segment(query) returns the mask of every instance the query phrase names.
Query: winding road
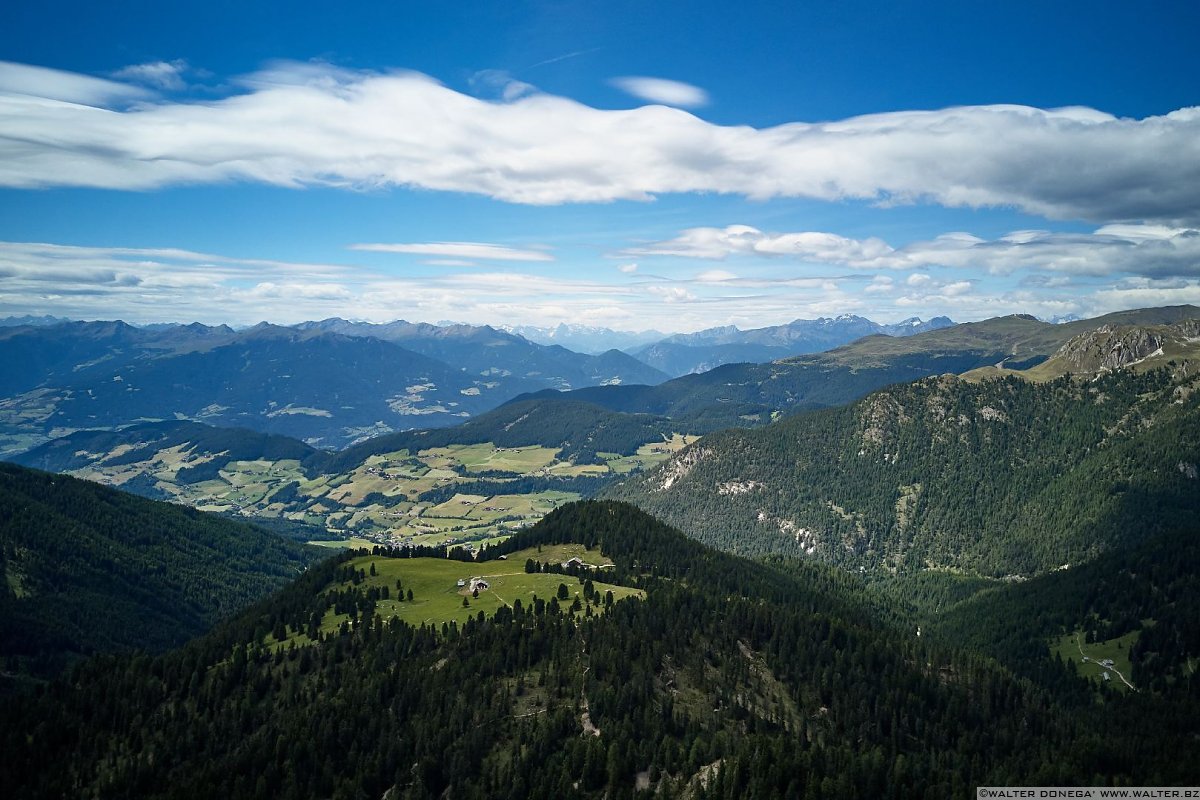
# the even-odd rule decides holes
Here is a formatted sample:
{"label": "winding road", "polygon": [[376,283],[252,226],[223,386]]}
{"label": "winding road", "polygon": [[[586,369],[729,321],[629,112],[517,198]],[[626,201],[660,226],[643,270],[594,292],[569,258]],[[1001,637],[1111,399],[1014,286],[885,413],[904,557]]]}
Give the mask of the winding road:
{"label": "winding road", "polygon": [[1098,661],[1084,654],[1079,638],[1079,634],[1076,632],[1075,640],[1082,659],[1085,662],[1095,663],[1105,669],[1117,674],[1125,685],[1134,691],[1138,691],[1134,685],[1118,670],[1112,666],[1104,666]]}

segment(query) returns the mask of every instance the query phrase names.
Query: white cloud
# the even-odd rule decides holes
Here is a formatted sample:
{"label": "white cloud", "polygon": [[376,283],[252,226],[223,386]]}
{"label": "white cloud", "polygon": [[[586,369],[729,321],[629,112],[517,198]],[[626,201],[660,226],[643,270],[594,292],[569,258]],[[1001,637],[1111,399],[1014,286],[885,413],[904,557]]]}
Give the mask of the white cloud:
{"label": "white cloud", "polygon": [[[148,98],[148,94],[144,89],[126,84],[65,71],[4,61],[0,61],[0,94],[24,96],[11,98],[15,105],[54,106],[49,101],[59,101],[65,104],[102,105],[114,102],[124,102]],[[7,127],[4,117],[9,112],[0,105],[0,136]]]}
{"label": "white cloud", "polygon": [[1107,311],[1113,311],[1133,308],[1183,304],[1200,304],[1200,280],[1172,281],[1132,281],[1095,292],[1094,299],[1097,306]]}
{"label": "white cloud", "polygon": [[1070,276],[1066,275],[1052,275],[1041,273],[1035,273],[1026,276],[1021,280],[1022,285],[1037,287],[1048,289],[1053,288],[1060,288],[1071,285],[1074,279]]}
{"label": "white cloud", "polygon": [[623,252],[639,255],[667,255],[711,259],[723,259],[734,254],[754,254],[768,256],[792,256],[815,262],[846,264],[885,261],[895,253],[883,240],[872,238],[860,241],[824,232],[807,232],[770,235],[748,225],[731,225],[724,228],[705,227],[686,229],[673,239],[630,249]]}
{"label": "white cloud", "polygon": [[127,66],[111,74],[113,78],[124,80],[151,86],[158,89],[173,91],[178,91],[187,87],[183,77],[188,68],[187,62],[181,59],[171,61],[159,61]]}
{"label": "white cloud", "polygon": [[825,315],[859,313],[880,321],[895,321],[908,316],[945,314],[962,321],[1020,312],[1047,317],[1074,312],[1086,316],[1124,308],[1180,303],[1200,303],[1200,280],[1189,277],[1162,279],[1136,277],[1117,280],[1077,279],[1068,295],[1031,284],[1005,287],[1006,279],[964,279],[955,271],[913,273],[930,277],[910,287],[907,274],[864,275],[843,279],[805,273],[769,278],[701,274],[689,280],[633,279],[611,270],[580,276],[558,268],[553,275],[481,270],[430,270],[414,276],[352,264],[299,263],[234,257],[169,248],[110,248],[0,242],[0,306],[6,314],[49,314],[84,319],[124,319],[131,322],[194,321],[251,324],[265,319],[282,324],[338,316],[383,322],[399,318],[421,321],[464,319],[477,324],[522,323],[544,325],[581,321],[625,329],[653,327],[667,331],[687,331],[727,324],[748,328]]}
{"label": "white cloud", "polygon": [[650,293],[660,298],[666,303],[670,304],[675,303],[687,302],[695,300],[696,296],[686,288],[679,286],[669,286],[653,285],[646,288]]}
{"label": "white cloud", "polygon": [[711,283],[726,282],[736,280],[738,276],[732,272],[714,269],[705,271],[696,276],[695,280],[702,283]]}
{"label": "white cloud", "polygon": [[820,232],[769,234],[746,225],[732,225],[725,228],[694,228],[685,230],[673,239],[629,249],[624,254],[643,256],[658,255],[720,260],[734,255],[787,256],[805,262],[836,265],[858,269],[919,269],[935,266],[980,269],[1000,276],[1024,269],[1098,276],[1125,273],[1159,276],[1176,275],[1200,275],[1200,231],[1188,228],[1128,224],[1104,226],[1092,233],[1057,233],[1046,231],[1018,231],[990,241],[964,233],[947,233],[930,240],[895,248],[878,238],[858,240]]}
{"label": "white cloud", "polygon": [[627,274],[632,274],[637,272],[638,268],[638,263],[626,263],[624,264],[618,265],[617,269],[621,272]]}
{"label": "white cloud", "polygon": [[706,106],[709,101],[707,93],[698,87],[685,83],[667,79],[639,76],[626,76],[612,79],[611,84],[633,96],[653,103],[688,108]]}
{"label": "white cloud", "polygon": [[1088,219],[1102,223],[1146,221],[1175,227],[1200,225],[1200,107],[1142,119],[1119,118],[1089,109],[1043,109],[1001,105],[887,113],[822,123],[791,123],[765,129],[711,124],[679,109],[658,106],[602,111],[565,98],[535,93],[507,102],[490,102],[452,90],[421,74],[359,72],[322,65],[284,62],[240,80],[242,93],[215,101],[162,101],[113,110],[104,104],[146,97],[141,88],[59,71],[13,64],[0,64],[0,184],[9,187],[80,186],[143,190],[175,184],[250,181],[284,186],[407,187],[472,193],[529,205],[649,199],[661,194],[699,192],[736,194],[758,199],[787,196],[834,200],[859,199],[888,204],[929,202],[958,207],[1006,206],[1052,218]]}
{"label": "white cloud", "polygon": [[339,316],[382,322],[400,318],[421,321],[465,318],[476,324],[526,323],[544,325],[585,320],[592,324],[628,327],[630,322],[672,331],[695,330],[726,321],[744,326],[792,319],[799,309],[847,306],[836,288],[820,280],[778,284],[773,292],[746,293],[722,284],[632,282],[614,272],[612,281],[508,272],[460,271],[397,277],[393,272],[357,266],[246,259],[168,248],[104,248],[35,243],[0,242],[0,305],[5,314],[44,313],[83,319],[124,319],[131,322],[194,321],[251,324],[264,319],[282,323]]}
{"label": "white cloud", "polygon": [[[349,246],[350,250],[373,252],[416,254],[455,257],[463,259],[480,259],[510,261],[536,261],[540,262],[553,261],[553,256],[541,250],[517,249],[486,243],[460,242],[431,242],[429,243],[394,243],[354,244]],[[462,262],[454,265],[461,266]]]}
{"label": "white cloud", "polygon": [[876,275],[868,286],[864,287],[863,292],[869,294],[888,294],[895,291],[894,281],[891,277],[884,275]]}

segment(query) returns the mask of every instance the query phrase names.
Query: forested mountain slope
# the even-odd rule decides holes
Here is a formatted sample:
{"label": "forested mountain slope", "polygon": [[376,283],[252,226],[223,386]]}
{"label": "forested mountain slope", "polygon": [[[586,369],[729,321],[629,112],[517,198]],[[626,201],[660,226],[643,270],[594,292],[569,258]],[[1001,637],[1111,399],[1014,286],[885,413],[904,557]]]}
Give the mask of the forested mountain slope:
{"label": "forested mountain slope", "polygon": [[[998,583],[926,616],[929,633],[996,657],[1023,673],[1041,679],[1054,673],[1051,662],[1067,655],[1084,666],[1079,656],[1106,642],[1117,642],[1130,668],[1123,674],[1140,693],[1179,691],[1200,697],[1200,678],[1195,667],[1200,655],[1200,554],[1200,520],[1193,520],[1135,546],[1113,551],[1082,565],[1042,575],[1022,583]],[[1062,642],[1061,652],[1055,653],[1055,642]]]}
{"label": "forested mountain slope", "polygon": [[1145,373],[1123,370],[1090,378],[1067,378],[1037,384],[1017,377],[971,382],[947,375],[891,387],[845,407],[799,415],[754,431],[728,431],[706,437],[652,472],[632,478],[611,490],[707,543],[738,552],[802,554],[858,569],[915,570],[930,566],[953,567],[997,575],[1039,572],[1087,560],[1118,544],[1134,542],[1192,519],[1200,510],[1200,395],[1195,392],[1200,377],[1188,361]]}
{"label": "forested mountain slope", "polygon": [[[625,504],[593,503],[567,506],[511,541],[514,548],[550,548],[568,541],[598,545],[616,566],[561,577],[569,594],[593,578],[636,585],[646,596],[616,602],[589,616],[530,598],[456,624],[411,626],[379,616],[365,573],[389,569],[389,554],[333,561],[313,570],[280,594],[178,651],[153,659],[95,661],[41,695],[5,706],[0,780],[24,797],[344,797],[632,798],[639,789],[665,797],[863,797],[962,796],[978,785],[1067,785],[1112,782],[1169,785],[1198,778],[1185,734],[1191,702],[1183,697],[1150,735],[1118,724],[1107,705],[1063,703],[1049,692],[974,656],[871,621],[858,599],[818,569],[800,567],[792,574],[705,549]],[[358,608],[360,623],[321,633],[317,644],[280,647],[278,636],[307,626],[307,611],[331,585],[342,586],[335,601]]]}
{"label": "forested mountain slope", "polygon": [[160,651],[180,644],[294,578],[312,558],[307,549],[249,525],[227,521],[167,503],[151,501],[81,480],[0,463],[0,565],[7,580],[0,589],[0,654],[8,659],[9,672],[51,673],[76,656],[100,652],[141,650]]}

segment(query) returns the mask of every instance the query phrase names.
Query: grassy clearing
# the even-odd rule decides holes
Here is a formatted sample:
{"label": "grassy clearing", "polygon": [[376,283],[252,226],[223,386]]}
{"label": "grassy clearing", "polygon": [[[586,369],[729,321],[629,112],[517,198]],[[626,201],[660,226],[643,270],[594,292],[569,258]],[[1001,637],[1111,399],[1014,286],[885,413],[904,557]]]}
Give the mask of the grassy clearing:
{"label": "grassy clearing", "polygon": [[490,443],[469,445],[452,445],[448,447],[425,450],[419,453],[419,459],[433,468],[450,469],[457,464],[469,472],[481,472],[489,470],[500,470],[528,474],[540,471],[556,461],[559,450],[534,445],[514,448],[499,448]]}
{"label": "grassy clearing", "polygon": [[575,477],[589,475],[603,475],[611,472],[610,467],[606,464],[586,464],[578,465],[566,462],[559,462],[546,469],[549,475],[564,477]]}
{"label": "grassy clearing", "polygon": [[670,440],[647,443],[638,448],[635,455],[629,456],[621,456],[617,454],[603,454],[607,459],[607,466],[615,474],[626,474],[639,469],[644,470],[664,461],[701,437],[691,435],[673,434]]}
{"label": "grassy clearing", "polygon": [[11,432],[5,431],[0,433],[0,457],[24,452],[37,446],[47,441],[47,437],[38,433],[22,432]]}
{"label": "grassy clearing", "polygon": [[523,567],[524,563],[530,559],[540,563],[561,564],[572,558],[579,558],[586,564],[594,566],[613,566],[612,560],[602,554],[598,547],[588,550],[583,544],[555,544],[528,548],[509,554],[508,561],[515,562]]}
{"label": "grassy clearing", "polygon": [[368,548],[376,547],[376,543],[359,537],[350,537],[346,539],[309,541],[307,544],[331,549]]}
{"label": "grassy clearing", "polygon": [[[482,562],[463,562],[433,558],[390,558],[375,556],[362,556],[349,561],[348,566],[366,572],[368,577],[356,587],[364,591],[371,587],[388,587],[390,599],[377,602],[376,611],[385,621],[394,617],[414,626],[455,622],[460,626],[481,613],[491,617],[500,607],[511,606],[518,598],[525,607],[531,607],[535,597],[547,601],[557,597],[560,584],[567,586],[568,599],[558,601],[563,612],[568,614],[576,596],[584,607],[577,615],[586,615],[589,605],[583,599],[583,586],[580,580],[572,576],[549,573],[526,574],[523,569],[524,560],[517,564],[513,559]],[[611,591],[615,601],[645,597],[642,590],[597,581],[592,584],[601,597]],[[321,631],[335,632],[350,617],[336,614],[330,609],[322,620]],[[304,634],[294,634],[281,643],[269,638],[268,644],[276,648],[310,642]],[[470,593],[471,578],[484,578],[490,587],[479,590],[477,598]],[[397,580],[405,597],[410,589],[414,600],[398,599]],[[604,614],[603,602],[590,606],[592,614]],[[331,585],[329,589],[351,587],[350,583]],[[373,563],[377,574],[369,575]],[[460,579],[467,585],[458,586]]]}
{"label": "grassy clearing", "polygon": [[[1130,680],[1132,668],[1129,652],[1140,633],[1139,629],[1110,640],[1088,644],[1084,642],[1084,631],[1078,631],[1070,633],[1051,643],[1051,651],[1065,660],[1074,662],[1079,674],[1098,684],[1105,683],[1123,692],[1129,690],[1124,682],[1100,663],[1111,658],[1113,667]],[[1102,676],[1106,671],[1110,673],[1110,679],[1106,682]]]}
{"label": "grassy clearing", "polygon": [[25,589],[22,576],[16,571],[11,563],[5,563],[5,580],[8,588],[17,599],[26,597],[29,593]]}

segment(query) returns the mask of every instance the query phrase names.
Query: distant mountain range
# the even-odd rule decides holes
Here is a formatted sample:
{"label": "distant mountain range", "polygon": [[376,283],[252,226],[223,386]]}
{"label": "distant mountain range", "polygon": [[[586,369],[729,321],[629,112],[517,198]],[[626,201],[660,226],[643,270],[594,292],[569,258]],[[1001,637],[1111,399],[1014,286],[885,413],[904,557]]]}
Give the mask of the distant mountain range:
{"label": "distant mountain range", "polygon": [[[0,328],[0,454],[18,452],[73,431],[110,428],[156,420],[189,420],[291,436],[319,448],[336,449],[389,432],[453,425],[522,396],[571,397],[618,411],[671,417],[678,432],[700,433],[725,427],[763,424],[776,415],[848,402],[886,384],[995,365],[1013,369],[1046,360],[1068,338],[1106,324],[1164,324],[1200,315],[1191,306],[1145,310],[1056,325],[1022,315],[954,326],[945,318],[886,326],[848,315],[745,331],[730,327],[671,337],[638,351],[640,357],[679,372],[734,358],[739,362],[669,380],[665,372],[617,349],[590,356],[490,327],[397,322],[377,324],[331,319],[286,327],[264,323],[243,330],[198,324],[136,327],[120,322],[75,322]],[[771,360],[795,350],[820,349],[864,333],[869,334],[829,351]]]}
{"label": "distant mountain range", "polygon": [[67,318],[57,317],[46,315],[38,316],[28,315],[0,318],[0,327],[35,326],[48,326],[71,321]]}
{"label": "distant mountain range", "polygon": [[580,354],[558,344],[543,345],[493,327],[462,325],[441,326],[401,321],[384,324],[350,322],[340,319],[328,319],[320,322],[300,323],[295,329],[383,340],[460,368],[467,373],[488,378],[504,378],[510,386],[519,381],[547,383],[561,388],[629,383],[656,383],[665,379],[666,375],[611,347],[597,355]]}
{"label": "distant mountain range", "polygon": [[398,322],[380,326],[327,319],[290,328],[263,324],[240,331],[197,324],[138,328],[119,322],[80,322],[0,328],[0,426],[0,452],[19,450],[74,429],[111,427],[147,420],[190,419],[294,436],[323,447],[339,447],[366,437],[396,430],[452,424],[495,407],[519,394],[550,388],[560,390],[592,385],[660,382],[666,375],[617,350],[591,357],[561,347],[540,345],[492,328],[465,326],[443,327]]}
{"label": "distant mountain range", "polygon": [[[186,419],[292,436],[319,447],[336,448],[391,431],[452,425],[527,393],[619,385],[653,386],[669,378],[666,373],[610,345],[634,346],[663,336],[657,332],[620,333],[605,329],[562,325],[552,329],[513,328],[547,343],[488,326],[396,322],[376,324],[334,318],[286,327],[264,323],[244,329],[195,323],[133,326],[120,321],[79,322],[47,317],[10,317],[0,323],[0,359],[7,367],[0,375],[0,453],[17,452],[74,430],[108,428],[144,421]],[[705,362],[769,360],[799,350],[822,348],[860,332],[910,333],[942,322],[880,326],[856,316],[747,331],[722,329],[666,339],[647,351],[649,360],[669,361],[672,371],[691,371]],[[566,348],[563,342],[599,352],[590,355]]]}
{"label": "distant mountain range", "polygon": [[707,372],[682,376],[654,386],[593,387],[572,391],[560,396],[598,404],[613,410],[665,415],[696,431],[761,424],[775,416],[848,403],[884,386],[946,373],[957,374],[998,364],[1010,370],[1032,367],[1048,359],[1072,337],[1106,326],[1168,324],[1200,317],[1200,307],[1176,306],[1120,312],[1097,318],[1062,324],[1042,322],[1029,315],[1013,315],[972,323],[965,323],[904,337],[873,335],[823,353],[798,356],[766,364],[730,363]]}
{"label": "distant mountain range", "polygon": [[[30,406],[0,405],[0,412],[48,410],[91,422],[83,431],[55,430],[57,438],[11,458],[21,464],[102,480],[154,498],[171,498],[200,507],[306,525],[334,534],[426,536],[453,528],[462,542],[486,538],[503,522],[519,524],[565,498],[591,495],[619,476],[650,468],[701,435],[725,428],[757,428],[801,411],[841,405],[883,387],[950,373],[963,376],[967,384],[1012,376],[1040,384],[1066,374],[1098,374],[1128,367],[1138,372],[1200,356],[1200,308],[1178,307],[1127,312],[1085,322],[1055,325],[1024,316],[1005,317],[897,338],[877,334],[832,351],[762,365],[736,364],[654,385],[598,386],[568,392],[545,390],[523,395],[487,412],[479,395],[459,394],[459,408],[476,412],[457,425],[376,434],[332,452],[302,441],[299,432],[384,413],[377,401],[398,390],[389,365],[406,381],[415,375],[435,388],[468,386],[469,374],[366,333],[380,332],[477,369],[493,369],[490,351],[537,354],[547,349],[490,329],[407,325],[371,326],[332,320],[298,329],[263,326],[239,333],[226,329],[163,329],[152,342],[171,357],[149,357],[135,346],[114,349],[111,357],[80,369],[44,364],[52,374],[83,373],[88,381],[75,391],[31,390],[19,396]],[[147,335],[124,325],[90,323],[97,336],[134,340]],[[255,413],[273,397],[302,395],[308,405]],[[652,509],[669,517],[705,507],[701,497]],[[96,381],[90,371],[120,365],[114,377]],[[77,338],[63,365],[88,354]],[[736,544],[755,553],[762,543],[749,536]],[[737,495],[717,500],[725,510],[740,503]],[[229,396],[219,407],[199,406],[222,394]],[[163,406],[187,410],[160,420]],[[811,447],[827,446],[822,433]],[[418,422],[430,414],[410,414]]]}
{"label": "distant mountain range", "polygon": [[787,324],[747,330],[731,326],[716,327],[689,334],[676,334],[630,352],[640,360],[674,376],[708,371],[724,364],[741,362],[764,363],[803,354],[826,351],[870,335],[902,337],[953,326],[953,321],[946,317],[937,317],[927,322],[915,317],[890,325],[880,324],[856,315],[842,315],[835,318],[799,319]]}
{"label": "distant mountain range", "polygon": [[927,322],[914,317],[892,325],[876,323],[856,315],[842,315],[835,318],[799,319],[787,324],[744,330],[734,326],[716,327],[693,333],[667,335],[653,330],[633,332],[590,326],[561,324],[554,327],[540,327],[527,325],[503,326],[503,330],[541,344],[557,344],[583,353],[599,353],[613,348],[622,350],[674,377],[690,373],[702,372],[727,363],[744,362],[763,363],[800,354],[824,351],[869,335],[905,336],[954,325],[948,317],[937,317]]}
{"label": "distant mountain range", "polygon": [[500,326],[503,330],[540,344],[557,345],[582,353],[597,354],[613,349],[619,349],[627,352],[663,339],[668,335],[655,330],[648,330],[636,332],[612,330],[608,328],[561,323],[553,327],[542,327],[530,325],[518,325]]}

